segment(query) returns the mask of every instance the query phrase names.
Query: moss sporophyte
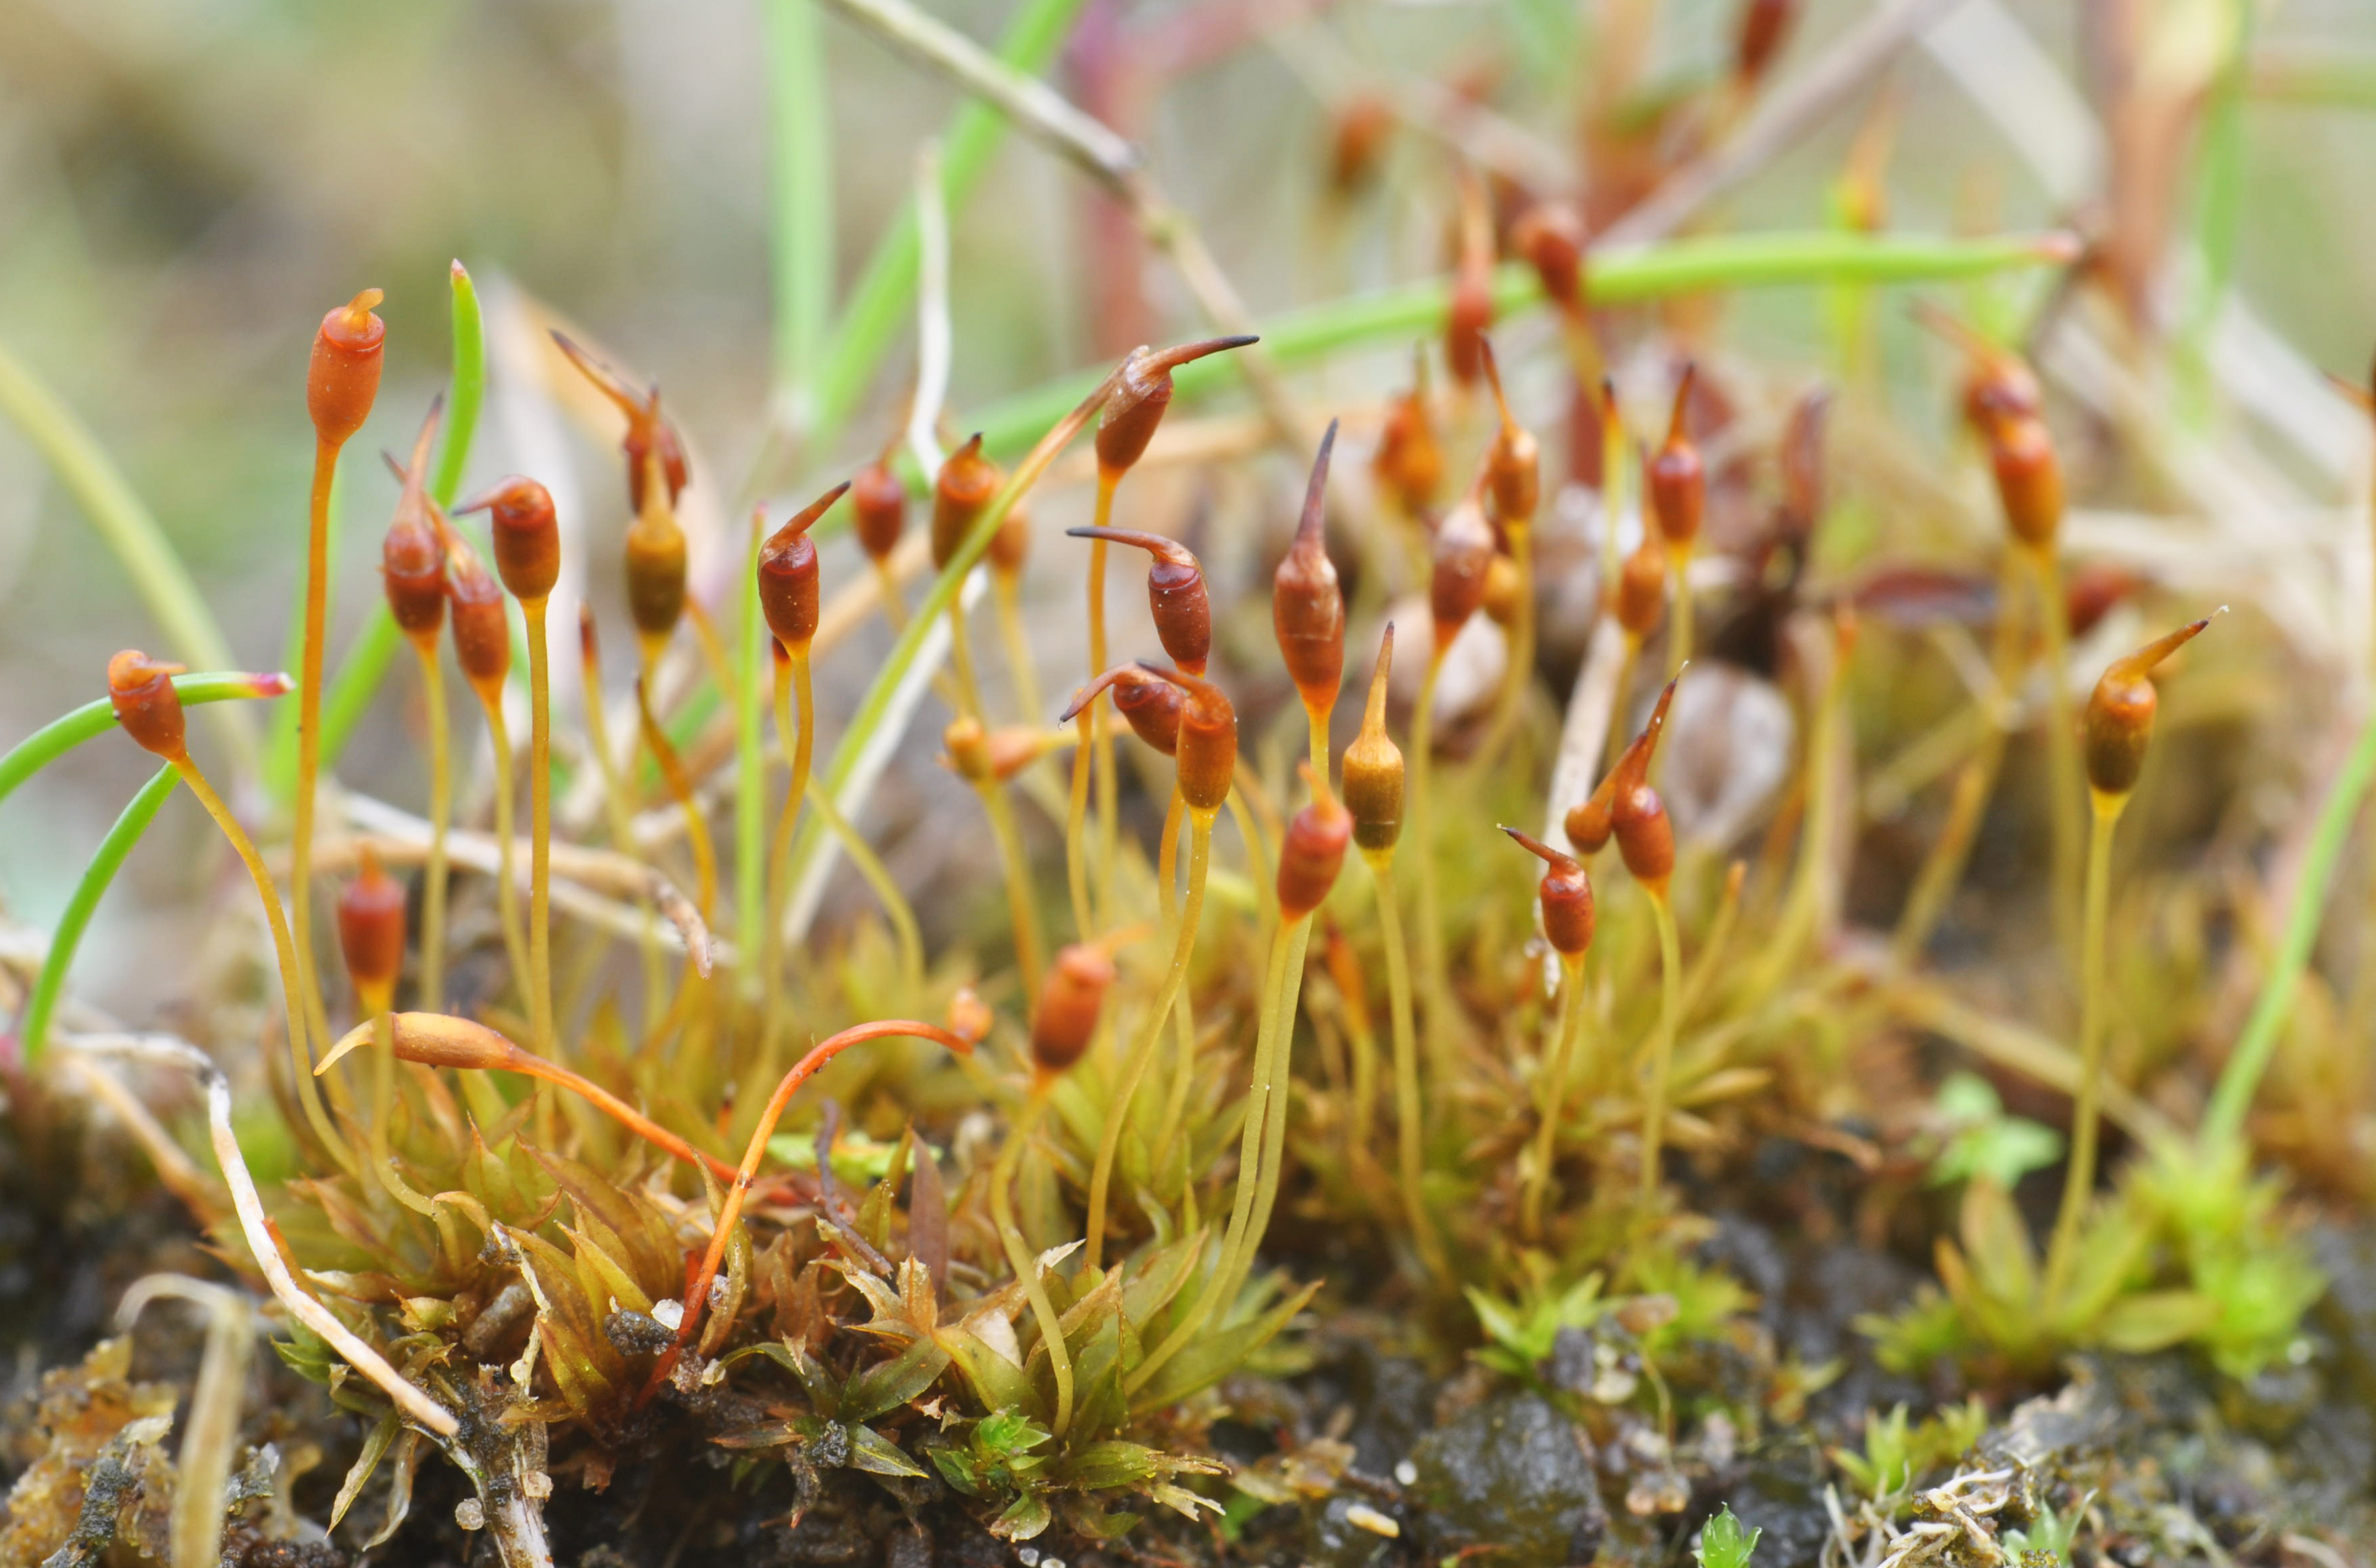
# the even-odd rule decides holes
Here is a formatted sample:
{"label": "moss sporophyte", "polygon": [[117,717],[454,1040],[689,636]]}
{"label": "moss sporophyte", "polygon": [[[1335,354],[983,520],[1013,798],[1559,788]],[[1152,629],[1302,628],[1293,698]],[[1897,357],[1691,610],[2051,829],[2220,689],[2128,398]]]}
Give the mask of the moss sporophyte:
{"label": "moss sporophyte", "polygon": [[[111,727],[158,759],[67,905],[0,1061],[28,1150],[45,1134],[37,1074],[125,1053],[197,1074],[220,1188],[182,1151],[172,1110],[122,1118],[233,1268],[268,1290],[281,1359],[360,1425],[312,1446],[349,1466],[332,1526],[363,1498],[400,1538],[422,1455],[450,1461],[452,1519],[521,1568],[668,1513],[685,1551],[857,1555],[893,1531],[1035,1540],[1079,1563],[1246,1560],[1749,1562],[1764,1515],[1743,1480],[1784,1443],[1843,1497],[1812,1527],[1871,1563],[2110,1534],[2076,1457],[1966,1467],[1988,1423],[2041,1389],[2094,1411],[2131,1362],[2066,1380],[2067,1357],[2186,1348],[2205,1376],[2251,1378],[2311,1359],[2302,1316],[2320,1289],[2280,1168],[2343,1211],[2366,1194],[2352,1140],[2304,1111],[2357,1087],[2334,986],[2295,1008],[2376,748],[2363,736],[2313,823],[2275,944],[2258,903],[2168,883],[2178,814],[2256,832],[2233,778],[2198,765],[2253,705],[2200,619],[2112,662],[2079,707],[2072,648],[2127,647],[2178,601],[2175,569],[2085,598],[2103,630],[2074,637],[2068,588],[2093,564],[2068,501],[2102,479],[2011,341],[1925,308],[1957,354],[1952,482],[1921,483],[1872,388],[1845,393],[1835,474],[1824,391],[1777,390],[1693,322],[1630,307],[1780,278],[1862,290],[2070,261],[2062,238],[1931,243],[1854,233],[1595,249],[1617,188],[1675,146],[1723,159],[1796,8],[1752,2],[1690,114],[1634,89],[1622,6],[1592,58],[1630,89],[1589,117],[1594,189],[1512,175],[1545,149],[1448,99],[1421,119],[1463,155],[1437,172],[1444,276],[1253,333],[1192,230],[1133,166],[1100,174],[1222,336],[1132,350],[980,420],[943,426],[938,375],[900,419],[845,398],[728,509],[680,398],[556,333],[552,373],[602,420],[602,487],[509,474],[453,505],[485,370],[457,272],[456,386],[407,413],[372,607],[417,654],[369,752],[326,746],[331,479],[380,398],[388,329],[367,290],[321,318],[305,379],[315,440],[294,681],[115,654],[101,695],[0,756],[0,796]],[[237,856],[272,955],[183,1014],[214,1053],[96,1024],[64,991],[90,909],[148,823],[184,787]],[[295,695],[291,810],[194,756],[184,703]],[[1332,106],[1327,183],[1339,204],[1397,183],[1410,106],[1361,92]],[[1978,569],[1866,562],[1908,493],[1979,540]],[[1868,1331],[1783,1344],[1774,1324],[1836,1269]],[[963,38],[890,0],[835,0],[980,72]],[[1954,1395],[1921,1415],[1809,1401],[1889,1377]],[[2232,1051],[2204,970],[2248,975],[2276,954]],[[1409,378],[1306,380],[1298,363],[1368,341]],[[555,694],[548,619],[576,609],[578,692]],[[1985,950],[2021,982],[1989,1014],[1954,956]],[[2012,1185],[2055,1164],[2065,1101],[2070,1133],[2053,1226]],[[1112,546],[1146,561],[1145,612],[1106,600]],[[449,722],[446,637],[485,725]],[[997,595],[992,659],[975,648],[981,588]],[[1241,377],[1260,417],[1206,416]],[[2000,954],[1997,924],[2060,938]]]}

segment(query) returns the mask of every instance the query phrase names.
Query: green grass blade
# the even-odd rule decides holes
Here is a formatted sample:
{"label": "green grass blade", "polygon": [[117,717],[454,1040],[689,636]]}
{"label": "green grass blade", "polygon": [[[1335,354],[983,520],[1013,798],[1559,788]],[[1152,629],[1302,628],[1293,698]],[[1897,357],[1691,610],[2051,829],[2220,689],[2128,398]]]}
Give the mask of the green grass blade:
{"label": "green grass blade", "polygon": [[[0,345],[0,412],[16,424],[72,493],[82,511],[114,554],[163,633],[172,658],[206,668],[228,668],[235,662],[220,626],[155,517],[77,415],[4,345]],[[218,721],[238,768],[252,777],[260,763],[254,725],[234,710],[225,710]]]}
{"label": "green grass blade", "polygon": [[[76,708],[35,731],[0,758],[0,802],[34,774],[72,749],[116,727],[111,700],[102,697]],[[218,672],[184,673],[172,679],[184,706],[221,702],[228,699],[279,696],[293,690],[293,683],[286,673]]]}
{"label": "green grass blade", "polygon": [[47,1029],[78,945],[98,903],[128,854],[151,824],[179,779],[175,767],[167,764],[133,798],[108,832],[77,885],[53,935],[19,1025],[22,1059],[28,1068],[37,1063],[45,1047]]}
{"label": "green grass blade", "polygon": [[[2071,243],[2062,235],[2022,235],[1968,240],[1833,232],[1796,232],[1694,238],[1593,256],[1586,272],[1590,297],[1598,304],[1631,303],[1715,290],[1837,284],[1887,285],[1951,280],[2069,261]],[[1411,338],[1439,330],[1448,304],[1449,279],[1436,278],[1283,314],[1258,326],[1265,347],[1282,368],[1309,362],[1338,350]],[[1096,386],[1104,369],[1080,371],[982,410],[962,424],[984,432],[986,445],[1004,456],[1024,446]],[[1502,267],[1494,278],[1497,319],[1536,306],[1542,297],[1532,269],[1515,264]],[[1223,355],[1181,366],[1173,377],[1179,396],[1187,397],[1240,382]],[[827,518],[814,530],[820,535],[848,520]]]}
{"label": "green grass blade", "polygon": [[767,0],[763,14],[772,142],[770,218],[774,305],[774,389],[778,416],[795,429],[804,422],[806,386],[814,378],[833,306],[835,223],[830,104],[821,23],[814,0]]}
{"label": "green grass blade", "polygon": [[[921,253],[914,204],[904,202],[839,312],[811,387],[809,436],[813,448],[829,448],[875,374],[891,341],[906,325],[918,284]],[[1004,115],[978,100],[968,98],[954,114],[943,139],[943,196],[945,211],[960,211],[1009,126]],[[1026,0],[1003,35],[996,53],[1002,64],[1036,77],[1047,70],[1084,0]]]}
{"label": "green grass blade", "polygon": [[441,507],[450,508],[457,496],[483,400],[486,380],[486,352],[481,312],[472,279],[457,258],[451,266],[452,366],[442,450],[431,490]]}
{"label": "green grass blade", "polygon": [[2311,958],[2328,899],[2354,821],[2376,771],[2376,714],[2362,723],[2360,733],[2316,820],[2275,959],[2216,1086],[2202,1124],[2200,1141],[2206,1149],[2223,1149],[2240,1136],[2247,1113],[2291,1012],[2299,983]]}
{"label": "green grass blade", "polygon": [[374,604],[365,624],[327,688],[324,700],[322,766],[326,772],[334,767],[340,754],[376,695],[389,664],[403,643],[401,635],[384,601]]}

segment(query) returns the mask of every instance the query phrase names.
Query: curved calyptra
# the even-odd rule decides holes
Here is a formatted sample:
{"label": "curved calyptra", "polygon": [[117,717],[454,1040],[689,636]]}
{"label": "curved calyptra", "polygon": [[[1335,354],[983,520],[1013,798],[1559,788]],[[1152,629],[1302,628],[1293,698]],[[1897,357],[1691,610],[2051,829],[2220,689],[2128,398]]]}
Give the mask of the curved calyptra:
{"label": "curved calyptra", "polygon": [[1688,577],[1705,517],[1706,485],[1705,464],[1686,433],[1686,421],[1696,375],[1696,364],[1686,363],[1676,388],[1668,434],[1658,452],[1645,465],[1644,481],[1645,506],[1666,545],[1671,564],[1674,602],[1673,661],[1678,669],[1689,661],[1693,652],[1693,603]]}
{"label": "curved calyptra", "polygon": [[1332,419],[1315,457],[1293,542],[1273,575],[1273,629],[1281,658],[1305,707],[1310,727],[1312,767],[1325,774],[1327,766],[1328,721],[1341,687],[1345,656],[1346,615],[1338,575],[1325,546],[1325,506],[1328,471],[1338,426]]}
{"label": "curved calyptra", "polygon": [[[1107,398],[1099,410],[1094,440],[1099,477],[1092,527],[1103,529],[1111,525],[1115,494],[1122,479],[1142,458],[1173,398],[1173,370],[1211,354],[1251,345],[1259,339],[1250,336],[1214,338],[1158,351],[1144,346],[1133,350],[1113,376]],[[1093,758],[1097,780],[1100,906],[1111,909],[1118,843],[1119,788],[1111,740],[1100,714],[1093,707],[1084,711],[1082,744],[1075,753],[1067,828],[1077,933],[1086,937],[1089,929],[1086,871],[1080,844]],[[1093,535],[1087,571],[1088,668],[1092,678],[1108,666],[1109,651],[1105,603],[1106,541]]]}
{"label": "curved calyptra", "polygon": [[1165,651],[1185,674],[1201,677],[1206,670],[1212,641],[1212,614],[1204,575],[1196,556],[1177,541],[1163,536],[1140,531],[1091,526],[1067,529],[1068,536],[1123,544],[1145,550],[1152,557],[1146,581],[1150,616]]}
{"label": "curved calyptra", "polygon": [[619,373],[558,330],[552,331],[552,339],[566,359],[616,408],[627,422],[620,445],[624,456],[631,511],[643,513],[653,477],[660,479],[667,508],[672,509],[690,478],[684,450],[673,426],[661,415],[659,388],[655,384],[639,392]]}

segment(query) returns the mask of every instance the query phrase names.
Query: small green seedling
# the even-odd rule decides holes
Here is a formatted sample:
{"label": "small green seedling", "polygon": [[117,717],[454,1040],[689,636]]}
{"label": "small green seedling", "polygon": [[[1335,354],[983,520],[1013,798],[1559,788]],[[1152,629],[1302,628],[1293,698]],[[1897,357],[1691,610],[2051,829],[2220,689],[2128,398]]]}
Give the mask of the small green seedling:
{"label": "small green seedling", "polygon": [[1929,1182],[1940,1187],[1983,1178],[2010,1192],[2029,1172],[2049,1167],[2061,1158],[2063,1142],[2059,1134],[2039,1123],[2007,1114],[1996,1088],[1977,1075],[1958,1071],[1939,1086],[1934,1109],[1940,1126],[1938,1151],[1932,1156]]}
{"label": "small green seedling", "polygon": [[1703,1526],[1693,1556],[1702,1568],[1750,1568],[1762,1529],[1743,1526],[1727,1504]]}

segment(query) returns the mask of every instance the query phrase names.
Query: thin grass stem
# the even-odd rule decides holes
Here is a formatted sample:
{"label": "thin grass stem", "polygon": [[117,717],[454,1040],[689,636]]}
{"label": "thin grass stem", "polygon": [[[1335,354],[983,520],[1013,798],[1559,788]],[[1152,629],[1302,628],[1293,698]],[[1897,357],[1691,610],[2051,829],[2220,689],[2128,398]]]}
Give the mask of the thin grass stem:
{"label": "thin grass stem", "polygon": [[781,1032],[786,1021],[783,980],[784,908],[790,895],[790,861],[794,831],[810,783],[814,731],[814,695],[808,647],[790,649],[777,644],[775,707],[779,744],[790,761],[790,780],[769,848],[763,942],[755,948],[763,972],[763,1041],[758,1062],[761,1081],[773,1077]]}
{"label": "thin grass stem", "polygon": [[2086,787],[2081,765],[2079,728],[2068,676],[2069,632],[2059,557],[2051,544],[2027,552],[2033,570],[2042,642],[2041,656],[2047,684],[2047,706],[2052,925],[2063,953],[2074,950],[2070,937],[2080,895],[2082,834],[2077,813]]}
{"label": "thin grass stem", "polygon": [[254,843],[194,761],[184,754],[172,762],[177,773],[225,837],[248,871],[265,911],[282,982],[285,1027],[295,1089],[308,1124],[327,1153],[350,1173],[361,1174],[354,1154],[329,1118],[315,1084],[304,1030],[304,1010],[299,989],[297,952],[287,916],[270,876]]}
{"label": "thin grass stem", "polygon": [[2129,797],[2091,789],[2092,816],[2085,874],[2080,969],[2082,1003],[2079,1075],[2064,1185],[2049,1248],[2043,1299],[2050,1304],[2058,1300],[2068,1272],[2085,1213],[2093,1197],[2099,1141],[2104,1065],[2105,943],[2108,914],[2110,851],[2118,821]]}
{"label": "thin grass stem", "polygon": [[[13,790],[71,750],[116,728],[117,722],[111,699],[102,697],[77,707],[41,727],[0,756],[0,801],[5,801]],[[171,682],[183,706],[242,698],[262,698],[288,695],[295,685],[286,674],[232,671],[212,671],[174,675]]]}
{"label": "thin grass stem", "polygon": [[[550,681],[546,599],[521,600],[527,628],[530,694],[530,897],[529,931],[531,977],[529,1002],[533,1046],[539,1055],[559,1061],[552,1007],[551,942],[551,814]],[[541,1135],[549,1139],[552,1131],[548,1111],[541,1105]],[[598,692],[589,694],[589,707],[600,699]],[[631,847],[622,844],[618,852],[633,853]]]}
{"label": "thin grass stem", "polygon": [[1393,873],[1393,852],[1363,854],[1374,875],[1387,973],[1396,1114],[1397,1172],[1408,1223],[1424,1265],[1436,1279],[1445,1277],[1445,1260],[1424,1199],[1423,1180],[1425,1126],[1421,1102],[1408,952]]}
{"label": "thin grass stem", "polygon": [[1666,1117],[1669,1107],[1674,1039],[1680,1000],[1681,965],[1679,938],[1669,896],[1663,887],[1647,888],[1659,939],[1661,975],[1659,1012],[1651,1044],[1650,1081],[1644,1116],[1638,1218],[1645,1228],[1653,1215],[1661,1176],[1661,1161]]}
{"label": "thin grass stem", "polygon": [[525,1005],[532,989],[532,974],[519,899],[516,863],[515,826],[517,776],[515,757],[499,689],[480,693],[488,727],[495,775],[494,814],[499,863],[497,892],[499,921],[517,990]]}
{"label": "thin grass stem", "polygon": [[[1075,1398],[1073,1367],[1060,1316],[1049,1296],[1039,1265],[1014,1218],[1011,1192],[1018,1170],[1022,1148],[1037,1127],[1046,1103],[1050,1080],[1036,1081],[1022,1111],[1016,1119],[991,1178],[990,1192],[992,1221],[1016,1277],[1022,1282],[1049,1356],[1057,1397],[1051,1429],[1060,1438],[1070,1428]],[[1087,1270],[1095,1274],[1097,1265],[1089,1264]]]}
{"label": "thin grass stem", "polygon": [[2001,575],[1998,620],[1992,640],[1991,669],[1994,687],[1983,706],[1983,728],[1979,740],[1955,778],[1945,820],[1913,884],[1893,943],[1895,960],[1902,969],[1919,961],[1947,903],[1960,884],[2002,762],[2010,730],[2021,662],[2022,629],[2015,610],[2019,557],[2008,549]]}
{"label": "thin grass stem", "polygon": [[1412,719],[1409,765],[1408,834],[1419,849],[1418,905],[1420,982],[1426,998],[1426,1034],[1431,1069],[1440,1084],[1450,1085],[1455,1073],[1454,1023],[1437,885],[1432,823],[1432,754],[1435,702],[1443,659],[1440,645],[1432,652],[1421,681]]}
{"label": "thin grass stem", "polygon": [[446,841],[452,809],[450,737],[445,678],[434,635],[414,640],[421,664],[430,740],[430,798],[431,844],[425,868],[418,984],[422,1010],[445,1011],[446,932],[447,911],[448,874]]}
{"label": "thin grass stem", "polygon": [[1566,1100],[1574,1054],[1582,1032],[1585,988],[1582,956],[1562,955],[1560,961],[1561,991],[1553,1044],[1546,1063],[1538,1102],[1538,1119],[1533,1161],[1527,1172],[1521,1205],[1521,1235],[1530,1242],[1542,1240],[1542,1211],[1554,1158],[1557,1128]]}
{"label": "thin grass stem", "polygon": [[[603,808],[613,851],[631,858],[638,853],[633,828],[632,809],[616,749],[612,745],[598,662],[592,644],[581,636],[584,716],[588,748],[595,759],[603,785]],[[648,897],[638,892],[636,898],[642,917],[638,943],[643,980],[643,1030],[647,1039],[658,1035],[669,1002],[656,915]]]}
{"label": "thin grass stem", "polygon": [[1211,1274],[1185,1315],[1124,1380],[1124,1394],[1134,1396],[1234,1300],[1250,1236],[1254,1233],[1270,1143],[1268,1133],[1275,1096],[1276,1062],[1283,1049],[1279,1026],[1278,997],[1298,937],[1308,935],[1308,917],[1273,935],[1262,981],[1256,1038],[1242,1122],[1238,1171],[1232,1205]]}
{"label": "thin grass stem", "polygon": [[809,804],[826,825],[873,893],[892,928],[901,960],[901,972],[911,992],[921,992],[925,982],[925,960],[920,928],[913,908],[878,853],[836,807],[828,791],[812,776],[805,790]]}
{"label": "thin grass stem", "polygon": [[1122,1077],[1107,1107],[1099,1143],[1093,1164],[1087,1218],[1085,1267],[1093,1274],[1101,1267],[1111,1182],[1120,1142],[1130,1121],[1133,1102],[1152,1062],[1167,1019],[1181,992],[1201,919],[1208,868],[1213,816],[1205,811],[1190,812],[1190,849],[1186,893],[1175,930],[1171,959],[1162,984],[1131,1046]]}
{"label": "thin grass stem", "polygon": [[2247,1114],[2289,1018],[2298,990],[2313,955],[2329,897],[2358,813],[2376,774],[2376,714],[2363,719],[2360,732],[2319,813],[2297,881],[2278,951],[2214,1089],[2200,1127],[2199,1142],[2207,1152],[2225,1153],[2242,1136]]}

